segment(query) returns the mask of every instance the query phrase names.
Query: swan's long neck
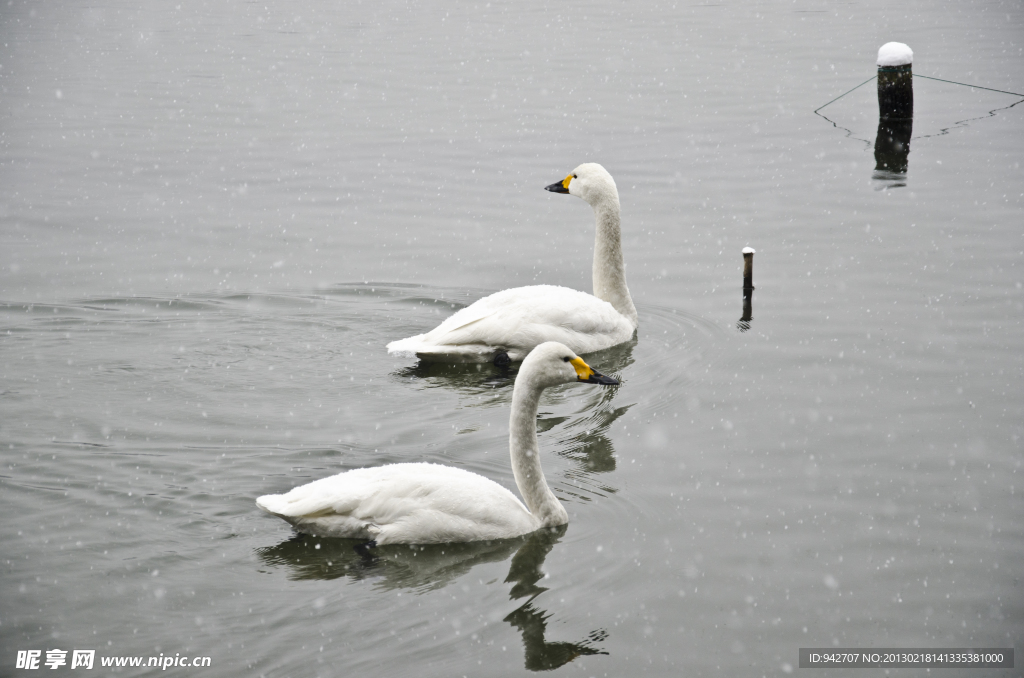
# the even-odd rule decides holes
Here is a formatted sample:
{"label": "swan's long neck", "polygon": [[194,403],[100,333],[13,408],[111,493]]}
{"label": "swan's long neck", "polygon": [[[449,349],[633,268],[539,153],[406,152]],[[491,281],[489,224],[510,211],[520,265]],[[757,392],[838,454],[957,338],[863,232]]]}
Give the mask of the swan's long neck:
{"label": "swan's long neck", "polygon": [[593,292],[595,296],[610,303],[617,311],[632,321],[634,328],[638,323],[638,316],[627,287],[621,243],[620,222],[620,207],[617,195],[611,194],[604,196],[593,205],[596,221],[596,235],[593,266]]}
{"label": "swan's long neck", "polygon": [[568,514],[547,485],[541,466],[536,428],[536,420],[540,396],[543,389],[535,385],[520,371],[513,393],[510,423],[510,448],[513,472],[518,487],[529,510],[540,522],[540,527],[561,525],[568,522]]}

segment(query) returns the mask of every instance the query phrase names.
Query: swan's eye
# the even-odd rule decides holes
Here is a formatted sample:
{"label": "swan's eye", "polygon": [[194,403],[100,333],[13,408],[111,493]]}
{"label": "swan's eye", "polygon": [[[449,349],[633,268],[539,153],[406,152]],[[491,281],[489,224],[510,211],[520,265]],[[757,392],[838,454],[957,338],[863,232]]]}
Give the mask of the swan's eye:
{"label": "swan's eye", "polygon": [[567,363],[571,361],[571,358],[569,357],[563,357],[563,362],[565,362]]}
{"label": "swan's eye", "polygon": [[575,174],[572,175],[574,179],[576,179],[579,177]]}

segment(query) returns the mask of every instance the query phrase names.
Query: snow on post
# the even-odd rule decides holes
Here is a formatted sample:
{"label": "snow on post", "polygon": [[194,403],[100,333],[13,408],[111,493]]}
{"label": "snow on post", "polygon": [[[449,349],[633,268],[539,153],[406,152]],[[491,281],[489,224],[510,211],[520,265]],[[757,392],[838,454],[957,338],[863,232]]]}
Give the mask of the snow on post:
{"label": "snow on post", "polygon": [[913,117],[913,99],[912,70],[913,52],[906,44],[895,42],[888,42],[879,49],[877,60],[877,82],[880,119],[887,120],[909,119]]}

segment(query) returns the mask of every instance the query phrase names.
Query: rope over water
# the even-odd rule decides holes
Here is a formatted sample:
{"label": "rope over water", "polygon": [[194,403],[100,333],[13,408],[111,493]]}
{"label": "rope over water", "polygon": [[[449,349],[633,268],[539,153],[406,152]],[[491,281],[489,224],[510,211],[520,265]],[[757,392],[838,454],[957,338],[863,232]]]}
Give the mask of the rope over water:
{"label": "rope over water", "polygon": [[[917,74],[913,74],[913,77],[933,80],[966,87],[1007,94],[1024,98],[1024,94],[990,88],[948,80],[927,76]],[[866,84],[876,79],[877,75],[872,77],[825,104],[812,111],[816,113],[831,104],[846,96]],[[900,67],[887,68],[883,67],[878,70],[883,70],[894,71],[899,70]]]}
{"label": "rope over water", "polygon": [[947,80],[915,74],[915,77],[919,77],[932,80],[979,89],[1012,95],[1024,98],[1024,94],[984,87]]}

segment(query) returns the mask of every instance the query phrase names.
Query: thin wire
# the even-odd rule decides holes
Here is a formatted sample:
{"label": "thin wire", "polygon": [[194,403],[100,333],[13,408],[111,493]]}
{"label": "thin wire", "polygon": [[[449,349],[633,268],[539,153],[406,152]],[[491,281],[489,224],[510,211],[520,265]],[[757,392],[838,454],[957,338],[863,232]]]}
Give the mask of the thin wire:
{"label": "thin wire", "polygon": [[852,92],[875,79],[878,76],[873,76],[865,81],[848,91],[844,93],[827,103],[814,110],[813,112],[816,113],[827,106]]}
{"label": "thin wire", "polygon": [[[1024,97],[1024,94],[984,87],[953,81],[917,74],[913,74],[913,77],[917,77],[978,89],[1011,95],[1020,97]],[[836,101],[875,79],[876,75],[816,109],[812,112],[816,113]]]}
{"label": "thin wire", "polygon": [[958,85],[995,92],[1008,94],[1020,97],[1024,97],[1024,94],[995,89],[973,85],[947,80],[915,74],[914,77],[919,77],[948,83]]}

